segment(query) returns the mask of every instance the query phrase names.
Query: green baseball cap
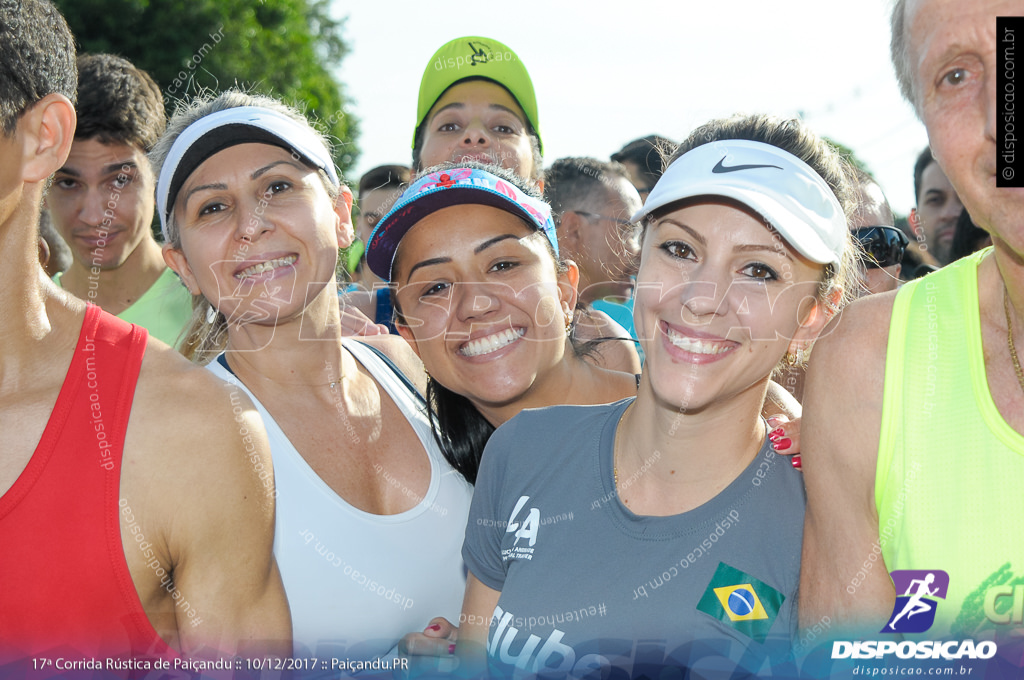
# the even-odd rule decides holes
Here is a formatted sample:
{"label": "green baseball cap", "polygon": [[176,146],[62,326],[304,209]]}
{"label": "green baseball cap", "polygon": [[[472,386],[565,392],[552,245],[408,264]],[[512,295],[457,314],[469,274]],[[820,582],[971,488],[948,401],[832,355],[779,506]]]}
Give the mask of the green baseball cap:
{"label": "green baseball cap", "polygon": [[415,131],[424,121],[431,108],[448,88],[462,80],[475,77],[489,79],[504,87],[516,100],[525,113],[528,122],[536,133],[542,149],[535,92],[528,71],[515,53],[500,41],[478,36],[468,36],[453,40],[445,44],[433,55],[424,72],[420,85],[417,110],[417,121],[414,131],[413,147],[415,147]]}

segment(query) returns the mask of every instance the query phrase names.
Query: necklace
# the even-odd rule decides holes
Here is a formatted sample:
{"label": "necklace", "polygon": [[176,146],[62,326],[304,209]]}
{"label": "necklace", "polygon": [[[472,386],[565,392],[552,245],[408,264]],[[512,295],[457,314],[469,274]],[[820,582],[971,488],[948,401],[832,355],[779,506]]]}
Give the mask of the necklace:
{"label": "necklace", "polygon": [[1004,287],[1004,309],[1008,328],[1007,335],[1008,346],[1018,381],[1023,391],[1024,389],[1024,374],[1015,349],[1013,338],[1008,290]]}

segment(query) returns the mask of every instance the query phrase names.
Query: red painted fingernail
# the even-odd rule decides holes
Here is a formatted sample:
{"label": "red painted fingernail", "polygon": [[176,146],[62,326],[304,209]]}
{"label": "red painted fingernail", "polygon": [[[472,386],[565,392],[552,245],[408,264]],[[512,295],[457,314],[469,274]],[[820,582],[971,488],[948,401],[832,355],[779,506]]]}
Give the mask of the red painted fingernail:
{"label": "red painted fingernail", "polygon": [[772,437],[779,437],[783,435],[784,431],[782,427],[779,427],[772,431],[769,435],[770,439]]}
{"label": "red painted fingernail", "polygon": [[773,448],[778,451],[789,448],[792,444],[792,441],[788,438],[784,438],[779,440],[778,440],[773,443]]}
{"label": "red painted fingernail", "polygon": [[797,454],[791,457],[791,463],[794,468],[798,470],[802,470],[801,460],[801,456]]}
{"label": "red painted fingernail", "polygon": [[435,623],[427,627],[429,629],[427,630],[439,631],[440,629],[440,625]]}
{"label": "red painted fingernail", "polygon": [[450,644],[448,650],[449,654],[454,654],[456,646],[456,645],[457,644],[454,643]]}

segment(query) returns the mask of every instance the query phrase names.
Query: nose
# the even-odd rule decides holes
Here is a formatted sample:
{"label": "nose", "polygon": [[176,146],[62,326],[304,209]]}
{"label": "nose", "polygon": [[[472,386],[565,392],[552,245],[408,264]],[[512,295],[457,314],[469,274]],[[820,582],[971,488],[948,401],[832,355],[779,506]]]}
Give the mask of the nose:
{"label": "nose", "polygon": [[[716,277],[706,268],[702,268],[692,273],[692,277],[682,283],[679,291],[682,301],[684,321],[710,321],[711,316],[724,314],[726,310],[729,281],[722,277]],[[692,315],[693,319],[685,319],[686,312]]]}
{"label": "nose", "polygon": [[487,147],[490,143],[490,137],[486,126],[478,119],[473,119],[466,128],[462,141],[462,146],[480,146]]}
{"label": "nose", "polygon": [[79,220],[85,224],[96,227],[103,225],[105,218],[108,226],[112,221],[116,210],[116,201],[110,200],[109,193],[101,191],[98,187],[90,187],[81,195],[78,216]]}
{"label": "nose", "polygon": [[255,200],[248,210],[238,212],[235,228],[235,240],[252,242],[256,241],[264,234],[274,229],[274,225],[267,213],[270,207],[270,196],[264,195]]}
{"label": "nose", "polygon": [[984,117],[986,137],[994,143],[998,143],[998,118],[999,112],[998,99],[998,85],[995,73],[991,73],[987,77],[985,84],[984,100],[981,104]]}
{"label": "nose", "polygon": [[498,291],[494,289],[495,282],[454,283],[453,284],[453,291],[455,312],[459,320],[469,322],[483,319],[499,309],[500,305]]}

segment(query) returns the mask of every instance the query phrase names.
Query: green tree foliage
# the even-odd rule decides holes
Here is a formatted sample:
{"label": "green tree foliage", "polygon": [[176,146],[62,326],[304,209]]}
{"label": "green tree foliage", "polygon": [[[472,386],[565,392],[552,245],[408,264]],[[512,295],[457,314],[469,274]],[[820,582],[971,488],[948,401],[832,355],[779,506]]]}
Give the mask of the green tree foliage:
{"label": "green tree foliage", "polygon": [[207,90],[220,91],[236,85],[250,91],[274,96],[302,110],[334,143],[335,161],[343,174],[356,162],[357,121],[348,112],[344,88],[331,74],[348,50],[341,36],[344,22],[331,18],[329,11],[330,0],[54,0],[67,19],[82,52],[119,54],[151,74],[161,87],[170,113],[178,102]]}

